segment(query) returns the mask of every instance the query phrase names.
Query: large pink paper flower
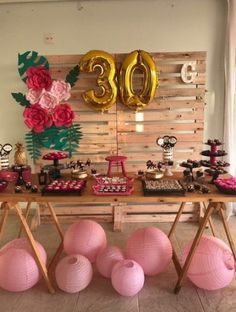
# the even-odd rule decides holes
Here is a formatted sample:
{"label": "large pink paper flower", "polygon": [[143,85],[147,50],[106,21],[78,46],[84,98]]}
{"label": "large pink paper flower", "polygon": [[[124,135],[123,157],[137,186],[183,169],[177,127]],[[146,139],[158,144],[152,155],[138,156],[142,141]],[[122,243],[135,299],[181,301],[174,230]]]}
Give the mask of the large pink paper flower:
{"label": "large pink paper flower", "polygon": [[24,121],[27,127],[34,130],[35,132],[39,133],[44,131],[44,130],[52,125],[52,119],[50,115],[48,115],[47,111],[40,106],[39,104],[31,105],[32,106],[25,108],[25,109],[23,113]]}
{"label": "large pink paper flower", "polygon": [[26,99],[31,103],[29,104],[34,104],[38,103],[39,100],[42,92],[43,91],[39,90],[29,89],[29,90],[26,95]]}
{"label": "large pink paper flower", "polygon": [[35,90],[40,90],[44,89],[48,90],[50,89],[52,84],[52,80],[49,72],[48,69],[41,65],[39,66],[33,67],[29,67],[26,72],[27,78],[26,83],[29,89],[31,88]]}
{"label": "large pink paper flower", "polygon": [[39,102],[38,102],[41,107],[45,109],[50,113],[51,113],[54,108],[59,102],[57,98],[50,92],[45,91],[44,93],[43,91],[40,99]]}
{"label": "large pink paper flower", "polygon": [[69,104],[62,104],[57,106],[56,106],[53,112],[52,117],[54,123],[56,127],[66,126],[67,127],[71,126],[74,118],[75,118],[75,114],[72,110]]}
{"label": "large pink paper flower", "polygon": [[62,80],[57,80],[59,81],[53,81],[52,84],[50,91],[53,95],[57,97],[59,102],[64,100],[68,100],[70,98],[71,94],[70,95],[71,85]]}

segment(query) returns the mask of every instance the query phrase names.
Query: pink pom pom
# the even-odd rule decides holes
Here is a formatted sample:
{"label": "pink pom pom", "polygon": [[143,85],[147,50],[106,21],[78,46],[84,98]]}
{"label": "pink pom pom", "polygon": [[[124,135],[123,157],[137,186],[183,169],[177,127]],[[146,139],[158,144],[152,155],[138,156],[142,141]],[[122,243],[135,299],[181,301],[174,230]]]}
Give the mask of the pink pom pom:
{"label": "pink pom pom", "polygon": [[[189,278],[194,284],[200,288],[208,290],[215,290],[220,289],[226,286],[231,282],[234,277],[235,271],[235,262],[231,251],[229,247],[221,240],[217,238],[205,235],[207,236],[202,236],[202,237],[194,255],[187,274]],[[184,263],[191,247],[193,241],[190,241],[185,248],[182,259]]]}
{"label": "pink pom pom", "polygon": [[154,227],[149,227],[140,229],[139,229],[132,233],[128,239],[126,247],[127,258],[132,259],[139,263],[142,267],[146,275],[152,276],[158,274],[166,269],[170,262],[172,258],[172,247],[170,241],[164,232]]}
{"label": "pink pom pom", "polygon": [[111,278],[112,284],[115,290],[120,294],[124,296],[133,296],[137,294],[142,288],[144,284],[144,273],[142,267],[136,262],[132,260],[129,260],[125,259],[127,260],[122,260],[117,263],[113,268]]}
{"label": "pink pom pom", "polygon": [[71,225],[66,232],[64,236],[64,249],[67,254],[79,254],[83,255],[89,259],[92,263],[96,261],[96,259],[98,252],[105,248],[107,244],[106,234],[102,227],[94,221],[90,220],[81,220]]}
{"label": "pink pom pom", "polygon": [[81,255],[70,255],[62,259],[58,264],[56,268],[55,274],[58,287],[62,290],[69,293],[75,293],[80,291],[86,288],[92,280],[93,272],[92,266],[88,259]]}
{"label": "pink pom pom", "polygon": [[[32,250],[27,240],[23,238],[11,241],[0,250],[0,286],[4,289],[9,291],[16,292],[24,291],[32,287],[39,281],[40,277],[40,272],[36,263],[34,259]],[[46,253],[42,246],[38,243],[37,243],[40,254],[44,263],[46,263]]]}
{"label": "pink pom pom", "polygon": [[114,266],[118,261],[123,260],[125,259],[124,255],[120,248],[119,248],[115,246],[108,246],[100,252],[99,253],[96,260],[96,265],[99,273],[103,276],[107,278],[109,278],[111,277],[111,273]]}

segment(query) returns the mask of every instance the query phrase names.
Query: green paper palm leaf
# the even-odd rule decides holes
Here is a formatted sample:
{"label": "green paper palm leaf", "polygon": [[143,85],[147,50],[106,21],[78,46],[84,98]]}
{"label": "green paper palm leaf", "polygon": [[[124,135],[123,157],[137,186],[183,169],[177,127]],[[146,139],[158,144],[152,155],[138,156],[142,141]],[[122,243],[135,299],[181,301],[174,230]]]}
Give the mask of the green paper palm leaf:
{"label": "green paper palm leaf", "polygon": [[71,85],[72,88],[75,84],[78,78],[80,71],[80,69],[78,65],[76,65],[68,74],[66,77],[66,80],[65,81]]}
{"label": "green paper palm leaf", "polygon": [[69,152],[68,153],[70,158],[72,155],[79,147],[79,142],[82,136],[81,128],[79,124],[75,124],[67,128],[63,126],[58,128],[53,125],[49,128],[45,129],[45,131],[41,133],[36,133],[32,131],[26,134],[25,141],[26,139],[26,146],[29,153],[31,157],[34,161],[40,158],[41,154],[40,149],[43,148]]}
{"label": "green paper palm leaf", "polygon": [[33,51],[28,51],[22,54],[18,54],[18,71],[22,80],[25,82],[26,82],[26,74],[25,76],[26,71],[29,67],[33,67],[37,66],[42,65],[49,69],[49,64],[47,60],[44,56],[39,56],[37,52]]}
{"label": "green paper palm leaf", "polygon": [[30,131],[25,135],[26,147],[28,152],[30,156],[33,160],[34,164],[39,157],[40,159],[41,154],[40,149],[42,148],[41,143],[39,139],[39,134],[32,131]]}
{"label": "green paper palm leaf", "polygon": [[17,102],[22,106],[26,107],[30,106],[30,102],[26,99],[26,96],[19,92],[20,93],[11,93],[12,96],[16,101]]}

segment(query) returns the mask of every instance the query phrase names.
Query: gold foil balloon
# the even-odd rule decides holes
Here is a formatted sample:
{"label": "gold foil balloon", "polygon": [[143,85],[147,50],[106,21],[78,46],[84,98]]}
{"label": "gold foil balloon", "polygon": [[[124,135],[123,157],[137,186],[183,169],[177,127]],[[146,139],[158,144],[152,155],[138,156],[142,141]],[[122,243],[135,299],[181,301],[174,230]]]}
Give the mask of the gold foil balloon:
{"label": "gold foil balloon", "polygon": [[[158,82],[157,72],[156,65],[150,54],[144,51],[140,50],[135,50],[128,55],[123,62],[120,70],[119,79],[120,96],[123,103],[132,109],[139,110],[143,109],[145,106],[151,102],[155,95],[156,90]],[[135,70],[138,70],[142,72],[144,77],[142,90],[138,91],[134,91],[133,84],[133,78]]]}
{"label": "gold foil balloon", "polygon": [[92,50],[87,53],[81,58],[80,63],[80,67],[81,71],[90,73],[95,71],[98,67],[100,71],[97,78],[97,82],[98,90],[91,89],[81,94],[85,102],[97,110],[105,111],[115,104],[117,96],[117,87],[115,79],[116,77],[116,68],[114,59],[112,55],[106,52],[97,50]]}

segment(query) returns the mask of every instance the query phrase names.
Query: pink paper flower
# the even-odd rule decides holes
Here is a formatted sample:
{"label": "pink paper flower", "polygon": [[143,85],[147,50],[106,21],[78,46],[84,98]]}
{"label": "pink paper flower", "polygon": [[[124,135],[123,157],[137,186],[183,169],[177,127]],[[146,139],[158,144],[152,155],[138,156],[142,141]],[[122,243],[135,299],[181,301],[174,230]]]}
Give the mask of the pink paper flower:
{"label": "pink paper flower", "polygon": [[52,113],[52,111],[59,102],[57,98],[50,92],[44,91],[44,93],[43,91],[40,99],[39,102],[38,102],[41,107],[45,109],[50,113]]}
{"label": "pink paper flower", "polygon": [[29,89],[29,90],[26,95],[26,99],[31,103],[29,104],[34,104],[38,103],[39,100],[42,92],[43,91],[39,90]]}
{"label": "pink paper flower", "polygon": [[25,108],[24,112],[23,113],[24,121],[27,127],[34,130],[35,132],[39,133],[44,131],[44,130],[52,125],[52,119],[50,115],[47,114],[49,113],[38,104],[34,104],[29,107]]}
{"label": "pink paper flower", "polygon": [[65,103],[67,104],[63,104],[56,106],[53,112],[52,117],[54,123],[56,127],[66,126],[67,127],[71,126],[74,118],[75,118],[75,114],[72,110],[69,104]]}
{"label": "pink paper flower", "polygon": [[29,89],[40,90],[44,89],[48,90],[50,89],[52,84],[52,80],[49,72],[48,69],[41,65],[39,66],[33,67],[29,67],[26,72],[27,78],[26,83]]}
{"label": "pink paper flower", "polygon": [[70,93],[71,89],[71,85],[62,80],[57,80],[59,81],[53,81],[52,84],[50,91],[54,96],[56,96],[59,102],[64,100],[68,100],[69,99],[71,95]]}

